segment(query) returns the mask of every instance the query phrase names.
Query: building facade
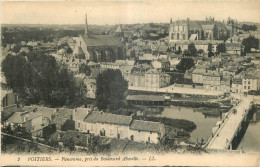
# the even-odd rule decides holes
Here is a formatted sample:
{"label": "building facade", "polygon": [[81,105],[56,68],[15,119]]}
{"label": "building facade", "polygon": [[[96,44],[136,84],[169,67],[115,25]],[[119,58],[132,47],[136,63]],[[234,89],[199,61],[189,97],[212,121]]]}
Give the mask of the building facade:
{"label": "building facade", "polygon": [[165,126],[162,124],[158,122],[147,121],[139,120],[133,120],[132,116],[119,115],[107,113],[105,113],[98,111],[92,111],[84,120],[83,128],[81,129],[83,132],[87,132],[92,133],[99,136],[102,136],[110,138],[127,139],[129,140],[141,142],[158,143],[161,138],[165,135]]}
{"label": "building facade", "polygon": [[162,70],[153,69],[149,69],[145,74],[145,86],[148,88],[159,88],[164,87],[170,84],[170,76],[167,74],[160,71]]}
{"label": "building facade", "polygon": [[223,23],[218,21],[214,21],[214,18],[210,18],[205,21],[190,20],[188,17],[187,20],[178,20],[174,22],[170,21],[169,36],[169,40],[171,41],[186,40],[222,40],[228,37],[228,32],[226,27]]}

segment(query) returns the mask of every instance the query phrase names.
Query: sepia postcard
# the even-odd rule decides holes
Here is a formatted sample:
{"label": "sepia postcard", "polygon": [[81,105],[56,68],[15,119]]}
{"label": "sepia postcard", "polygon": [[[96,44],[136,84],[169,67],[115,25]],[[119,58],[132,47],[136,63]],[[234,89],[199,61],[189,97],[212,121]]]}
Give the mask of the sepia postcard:
{"label": "sepia postcard", "polygon": [[175,0],[103,1],[64,1],[2,1],[0,18],[1,30],[1,77],[0,81],[1,91],[1,166],[244,166],[260,166],[260,1],[179,1]]}

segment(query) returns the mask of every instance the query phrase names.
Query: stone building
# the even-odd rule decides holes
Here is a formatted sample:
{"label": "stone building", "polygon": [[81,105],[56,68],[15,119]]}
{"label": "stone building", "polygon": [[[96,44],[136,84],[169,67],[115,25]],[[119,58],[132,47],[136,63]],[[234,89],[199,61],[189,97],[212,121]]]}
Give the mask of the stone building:
{"label": "stone building", "polygon": [[208,18],[204,21],[194,20],[190,20],[188,17],[187,20],[178,20],[174,22],[170,21],[169,36],[169,40],[171,41],[186,40],[222,40],[228,37],[228,31],[224,23],[223,23],[219,21],[215,21],[214,18]]}
{"label": "stone building", "polygon": [[[79,36],[79,38],[74,47],[76,51],[73,53],[79,53],[81,57],[84,52],[83,58],[90,61],[99,62],[113,62],[118,59],[123,59],[125,58],[125,54],[123,52],[123,47],[121,42],[120,37],[119,37],[115,35],[93,35],[89,34],[88,29],[87,15],[86,14],[85,29],[85,34]],[[72,56],[76,56],[78,57],[79,56],[75,54]]]}
{"label": "stone building", "polygon": [[92,133],[96,135],[103,136],[110,138],[127,139],[134,141],[141,142],[158,143],[161,138],[165,135],[165,127],[162,123],[149,121],[138,120],[134,120],[131,116],[119,115],[107,113],[105,113],[101,111],[91,111],[85,118],[81,127],[82,128],[78,128],[80,131]]}

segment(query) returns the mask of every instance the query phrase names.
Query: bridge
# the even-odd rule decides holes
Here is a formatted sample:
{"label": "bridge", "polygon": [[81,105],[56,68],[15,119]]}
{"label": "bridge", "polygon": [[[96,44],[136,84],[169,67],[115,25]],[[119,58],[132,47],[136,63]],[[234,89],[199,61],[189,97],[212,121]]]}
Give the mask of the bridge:
{"label": "bridge", "polygon": [[222,120],[222,121],[217,123],[216,127],[214,127],[212,131],[212,135],[206,143],[205,148],[210,150],[232,150],[232,146],[234,138],[237,136],[240,131],[242,126],[242,122],[246,120],[249,112],[252,107],[252,100],[246,97],[243,97],[239,103],[233,107],[227,112]]}

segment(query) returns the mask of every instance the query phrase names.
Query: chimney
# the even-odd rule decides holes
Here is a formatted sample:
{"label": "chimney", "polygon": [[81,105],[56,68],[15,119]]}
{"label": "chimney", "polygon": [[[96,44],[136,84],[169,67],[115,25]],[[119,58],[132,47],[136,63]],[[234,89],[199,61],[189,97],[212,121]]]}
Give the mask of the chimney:
{"label": "chimney", "polygon": [[170,18],[170,24],[172,24],[172,18]]}

